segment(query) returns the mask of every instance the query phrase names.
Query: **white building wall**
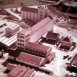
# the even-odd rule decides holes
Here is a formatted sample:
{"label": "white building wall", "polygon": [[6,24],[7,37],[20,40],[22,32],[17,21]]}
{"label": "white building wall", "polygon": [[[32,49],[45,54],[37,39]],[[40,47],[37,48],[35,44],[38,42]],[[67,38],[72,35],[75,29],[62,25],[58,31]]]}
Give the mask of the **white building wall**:
{"label": "white building wall", "polygon": [[22,19],[27,19],[28,17],[28,12],[25,11],[21,11],[21,15]]}
{"label": "white building wall", "polygon": [[35,13],[34,20],[36,23],[38,19],[38,13]]}
{"label": "white building wall", "polygon": [[42,7],[41,6],[38,10],[38,21],[39,21],[44,18],[45,18],[46,13],[46,9]]}
{"label": "white building wall", "polygon": [[50,22],[43,27],[37,31],[33,34],[31,35],[33,36],[31,36],[29,41],[32,42],[37,42],[41,37],[41,36],[47,32],[52,30],[53,29],[53,25],[52,22]]}
{"label": "white building wall", "polygon": [[[17,47],[23,47],[24,49],[25,45],[25,38],[22,38],[18,37],[18,36],[22,36],[21,35],[17,35],[17,41],[17,45],[16,43]],[[23,37],[25,36],[24,34]],[[22,40],[22,41],[21,42],[21,40]]]}

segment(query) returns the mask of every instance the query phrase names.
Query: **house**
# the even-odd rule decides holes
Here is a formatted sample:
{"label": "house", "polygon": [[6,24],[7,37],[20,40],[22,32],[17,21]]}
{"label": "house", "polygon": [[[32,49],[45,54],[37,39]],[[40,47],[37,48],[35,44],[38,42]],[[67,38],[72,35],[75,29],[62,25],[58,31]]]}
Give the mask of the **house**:
{"label": "house", "polygon": [[58,33],[54,33],[50,31],[49,31],[46,36],[47,37],[42,37],[42,42],[48,42],[46,43],[56,44],[58,42],[59,38],[59,34]]}
{"label": "house", "polygon": [[62,38],[58,43],[58,45],[59,43],[58,48],[66,51],[72,50],[76,47],[76,43],[72,41],[69,37],[62,37]]}

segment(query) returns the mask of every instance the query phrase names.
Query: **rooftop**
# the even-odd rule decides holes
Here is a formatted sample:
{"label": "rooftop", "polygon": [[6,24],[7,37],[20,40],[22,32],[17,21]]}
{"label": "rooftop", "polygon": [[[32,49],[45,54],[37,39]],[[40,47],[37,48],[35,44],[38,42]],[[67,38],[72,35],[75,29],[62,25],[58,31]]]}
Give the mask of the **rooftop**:
{"label": "rooftop", "polygon": [[31,69],[31,68],[19,65],[18,65],[14,67],[13,70],[12,69],[8,75],[8,77],[13,77],[11,76],[19,77],[23,77],[21,76],[25,77],[29,77],[33,74],[34,70],[35,69]]}
{"label": "rooftop", "polygon": [[46,45],[38,44],[29,42],[25,45],[28,47],[32,49],[35,49],[43,52],[47,52],[50,47],[48,46],[44,46]]}
{"label": "rooftop", "polygon": [[0,42],[7,46],[9,46],[16,42],[17,38],[17,36],[15,35],[9,38],[4,37],[6,36],[0,37]]}
{"label": "rooftop", "polygon": [[48,32],[46,37],[52,39],[58,39],[59,34],[58,33]]}
{"label": "rooftop", "polygon": [[19,27],[19,25],[15,23],[12,23],[8,22],[7,25],[8,27],[6,28],[11,28],[9,29],[13,30]]}
{"label": "rooftop", "polygon": [[38,13],[38,9],[36,8],[34,8],[26,6],[24,7],[23,8],[22,6],[21,11],[25,11],[30,12]]}
{"label": "rooftop", "polygon": [[23,52],[21,52],[18,57],[18,61],[19,59],[20,61],[28,63],[33,65],[42,66],[40,65],[44,62],[45,58],[44,58],[30,54]]}
{"label": "rooftop", "polygon": [[25,36],[28,34],[30,34],[31,31],[28,29],[24,29],[20,31],[16,34],[26,35]]}

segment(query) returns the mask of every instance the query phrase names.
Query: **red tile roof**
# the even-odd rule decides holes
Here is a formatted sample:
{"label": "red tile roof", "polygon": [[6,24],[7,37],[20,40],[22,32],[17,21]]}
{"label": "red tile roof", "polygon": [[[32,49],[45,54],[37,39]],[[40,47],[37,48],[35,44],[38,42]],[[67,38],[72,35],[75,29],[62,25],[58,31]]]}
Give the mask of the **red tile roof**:
{"label": "red tile roof", "polygon": [[23,52],[21,52],[17,59],[23,62],[24,62],[34,65],[41,66],[42,64],[45,60],[45,58],[40,57],[30,54]]}
{"label": "red tile roof", "polygon": [[59,34],[58,33],[48,32],[46,37],[50,39],[53,39],[54,40],[59,38]]}
{"label": "red tile roof", "polygon": [[26,45],[28,48],[36,50],[41,52],[45,52],[45,53],[51,48],[48,46],[44,46],[46,45],[39,44],[28,42]]}
{"label": "red tile roof", "polygon": [[34,69],[31,69],[31,68],[19,65],[18,65],[12,70],[10,71],[12,72],[8,72],[10,73],[6,76],[11,77],[32,77],[33,72],[34,74]]}

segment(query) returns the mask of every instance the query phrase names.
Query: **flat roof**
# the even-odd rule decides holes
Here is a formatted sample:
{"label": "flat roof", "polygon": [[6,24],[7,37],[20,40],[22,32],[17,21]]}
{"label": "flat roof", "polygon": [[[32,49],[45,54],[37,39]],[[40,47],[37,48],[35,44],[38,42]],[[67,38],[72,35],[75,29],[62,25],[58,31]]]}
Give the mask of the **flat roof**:
{"label": "flat roof", "polygon": [[6,45],[6,46],[10,46],[11,45],[17,41],[17,35],[15,35],[9,38],[4,37],[6,36],[0,37],[0,42]]}
{"label": "flat roof", "polygon": [[24,29],[20,31],[16,34],[21,34],[27,36],[25,35],[30,34],[31,30],[29,29]]}
{"label": "flat roof", "polygon": [[25,11],[30,12],[38,13],[38,9],[37,8],[27,7],[29,6],[25,6],[21,8],[21,11]]}

